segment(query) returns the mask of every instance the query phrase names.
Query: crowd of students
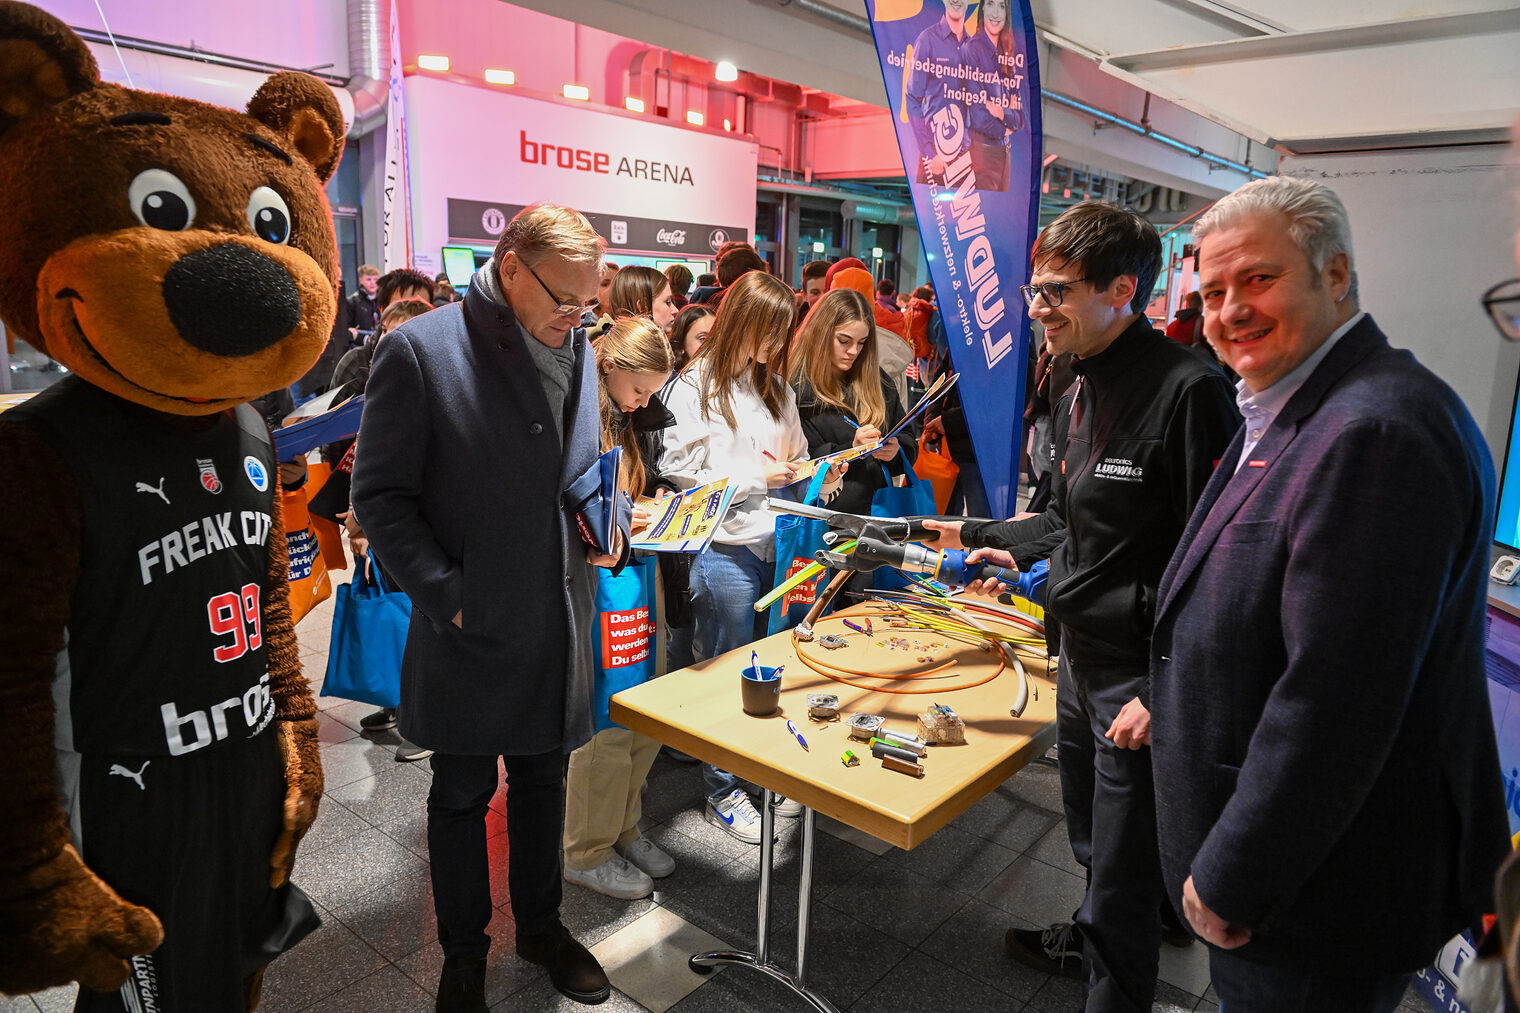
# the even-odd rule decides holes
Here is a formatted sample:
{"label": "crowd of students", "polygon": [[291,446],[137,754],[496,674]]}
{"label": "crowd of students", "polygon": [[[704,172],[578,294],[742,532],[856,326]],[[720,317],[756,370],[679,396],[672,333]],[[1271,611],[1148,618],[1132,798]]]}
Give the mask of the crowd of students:
{"label": "crowd of students", "polygon": [[[846,274],[835,289],[808,299],[765,271],[765,263],[749,244],[731,243],[719,251],[716,276],[693,278],[687,268],[602,267],[592,330],[602,392],[604,449],[622,445],[628,486],[656,499],[726,477],[738,489],[725,522],[708,550],[693,558],[662,555],[662,619],[669,633],[666,666],[671,671],[734,649],[765,635],[765,617],[750,606],[775,583],[774,516],[764,499],[793,484],[800,462],[847,446],[873,442],[904,414],[899,393],[911,348],[899,332],[878,330],[875,309]],[[652,892],[653,880],[674,871],[675,861],[637,833],[639,791],[659,749],[658,742],[612,727],[572,754],[567,782],[565,878],[612,897],[639,898]],[[760,843],[760,818],[752,800],[760,789],[711,764],[702,764],[707,821],[749,845]],[[823,498],[868,512],[870,493],[887,481],[883,468],[861,465],[829,474]],[[900,476],[907,459],[894,441],[875,455]],[[900,365],[893,373],[882,371],[880,347],[887,340],[901,347],[890,356]],[[778,795],[773,802],[777,816],[797,816],[802,807]],[[653,350],[656,333],[664,343],[662,356]],[[800,326],[801,309],[816,307]],[[649,518],[636,511],[635,526]]]}

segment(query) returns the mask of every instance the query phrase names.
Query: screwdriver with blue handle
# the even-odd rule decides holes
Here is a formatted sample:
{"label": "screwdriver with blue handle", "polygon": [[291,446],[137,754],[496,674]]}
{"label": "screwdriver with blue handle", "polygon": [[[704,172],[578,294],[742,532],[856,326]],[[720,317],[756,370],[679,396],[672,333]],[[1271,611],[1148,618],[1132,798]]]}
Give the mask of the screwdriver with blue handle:
{"label": "screwdriver with blue handle", "polygon": [[841,533],[854,535],[854,545],[848,553],[824,550],[814,554],[816,562],[831,569],[869,572],[885,565],[910,573],[923,574],[950,585],[964,586],[978,580],[996,580],[1010,586],[1014,593],[1042,605],[1047,566],[1043,561],[1026,572],[1003,568],[987,563],[967,564],[967,552],[959,549],[935,549],[912,543],[908,539],[937,537],[937,532],[926,526],[925,521],[953,521],[965,518],[939,518],[923,516],[880,518],[838,512],[772,497],[767,499],[767,506],[774,511],[823,520],[831,527],[824,539],[826,545],[839,545]]}

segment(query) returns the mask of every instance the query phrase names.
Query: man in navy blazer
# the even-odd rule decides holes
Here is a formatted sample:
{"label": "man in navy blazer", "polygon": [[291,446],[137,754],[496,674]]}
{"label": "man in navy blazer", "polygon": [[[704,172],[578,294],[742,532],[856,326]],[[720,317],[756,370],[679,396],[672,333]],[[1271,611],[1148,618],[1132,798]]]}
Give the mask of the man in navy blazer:
{"label": "man in navy blazer", "polygon": [[1164,577],[1152,647],[1152,735],[1161,855],[1169,891],[1210,949],[1213,983],[1228,1013],[1393,1010],[1414,971],[1429,963],[1444,942],[1489,909],[1494,871],[1508,850],[1507,823],[1484,669],[1485,592],[1496,483],[1483,438],[1457,394],[1404,351],[1394,350],[1359,304],[1345,207],[1327,186],[1304,180],[1273,178],[1253,182],[1222,200],[1195,224],[1207,339],[1242,380],[1237,395],[1245,421],[1202,496]]}
{"label": "man in navy blazer", "polygon": [[499,787],[498,756],[507,772],[508,875],[518,955],[546,967],[559,991],[583,1003],[601,1003],[610,992],[602,967],[560,922],[560,845],[567,755],[591,737],[593,565],[613,565],[619,557],[589,555],[562,494],[601,452],[598,382],[585,331],[576,325],[594,293],[604,243],[582,215],[565,208],[535,204],[508,222],[492,260],[477,272],[463,302],[433,310],[399,327],[379,345],[368,384],[353,478],[353,507],[377,558],[414,605],[402,667],[400,725],[404,737],[434,751],[428,809],[428,845],[439,936],[445,959],[438,991],[439,1013],[485,1013],[484,984],[492,908],[486,846],[485,811]]}

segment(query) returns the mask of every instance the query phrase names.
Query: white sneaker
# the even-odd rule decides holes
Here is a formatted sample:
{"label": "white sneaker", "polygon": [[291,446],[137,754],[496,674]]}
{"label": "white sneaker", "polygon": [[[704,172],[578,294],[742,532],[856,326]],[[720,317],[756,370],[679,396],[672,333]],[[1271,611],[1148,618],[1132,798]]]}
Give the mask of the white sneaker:
{"label": "white sneaker", "polygon": [[601,864],[585,870],[575,870],[566,865],[563,870],[563,879],[611,897],[630,900],[647,897],[654,891],[651,878],[620,855],[614,854]]}
{"label": "white sneaker", "polygon": [[[798,817],[802,814],[804,808],[801,803],[773,793],[771,805],[773,813],[778,816],[793,818]],[[758,802],[764,791],[757,786],[746,785],[746,790],[754,802]]]}
{"label": "white sneaker", "polygon": [[663,878],[673,873],[676,866],[675,860],[646,837],[641,836],[635,841],[625,846],[614,845],[615,850],[634,866],[653,879]]}
{"label": "white sneaker", "polygon": [[742,842],[758,845],[762,841],[760,816],[742,788],[734,788],[729,795],[715,803],[709,801],[705,807],[705,816],[708,822],[712,823]]}
{"label": "white sneaker", "polygon": [[799,817],[804,809],[802,804],[794,800],[789,799],[783,796],[772,794],[772,810],[775,815],[785,817]]}

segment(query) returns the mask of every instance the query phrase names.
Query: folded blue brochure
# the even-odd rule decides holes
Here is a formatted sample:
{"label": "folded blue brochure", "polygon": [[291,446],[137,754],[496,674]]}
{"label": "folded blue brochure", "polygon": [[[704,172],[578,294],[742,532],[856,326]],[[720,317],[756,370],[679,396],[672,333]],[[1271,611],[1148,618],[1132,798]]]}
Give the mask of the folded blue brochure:
{"label": "folded blue brochure", "polygon": [[272,431],[277,460],[282,462],[293,460],[315,448],[355,436],[359,430],[364,398],[361,394],[330,410]]}
{"label": "folded blue brochure", "polygon": [[564,493],[564,503],[573,513],[582,539],[603,556],[611,553],[621,517],[625,528],[631,513],[631,502],[618,486],[622,453],[622,447],[615,447],[600,456]]}

